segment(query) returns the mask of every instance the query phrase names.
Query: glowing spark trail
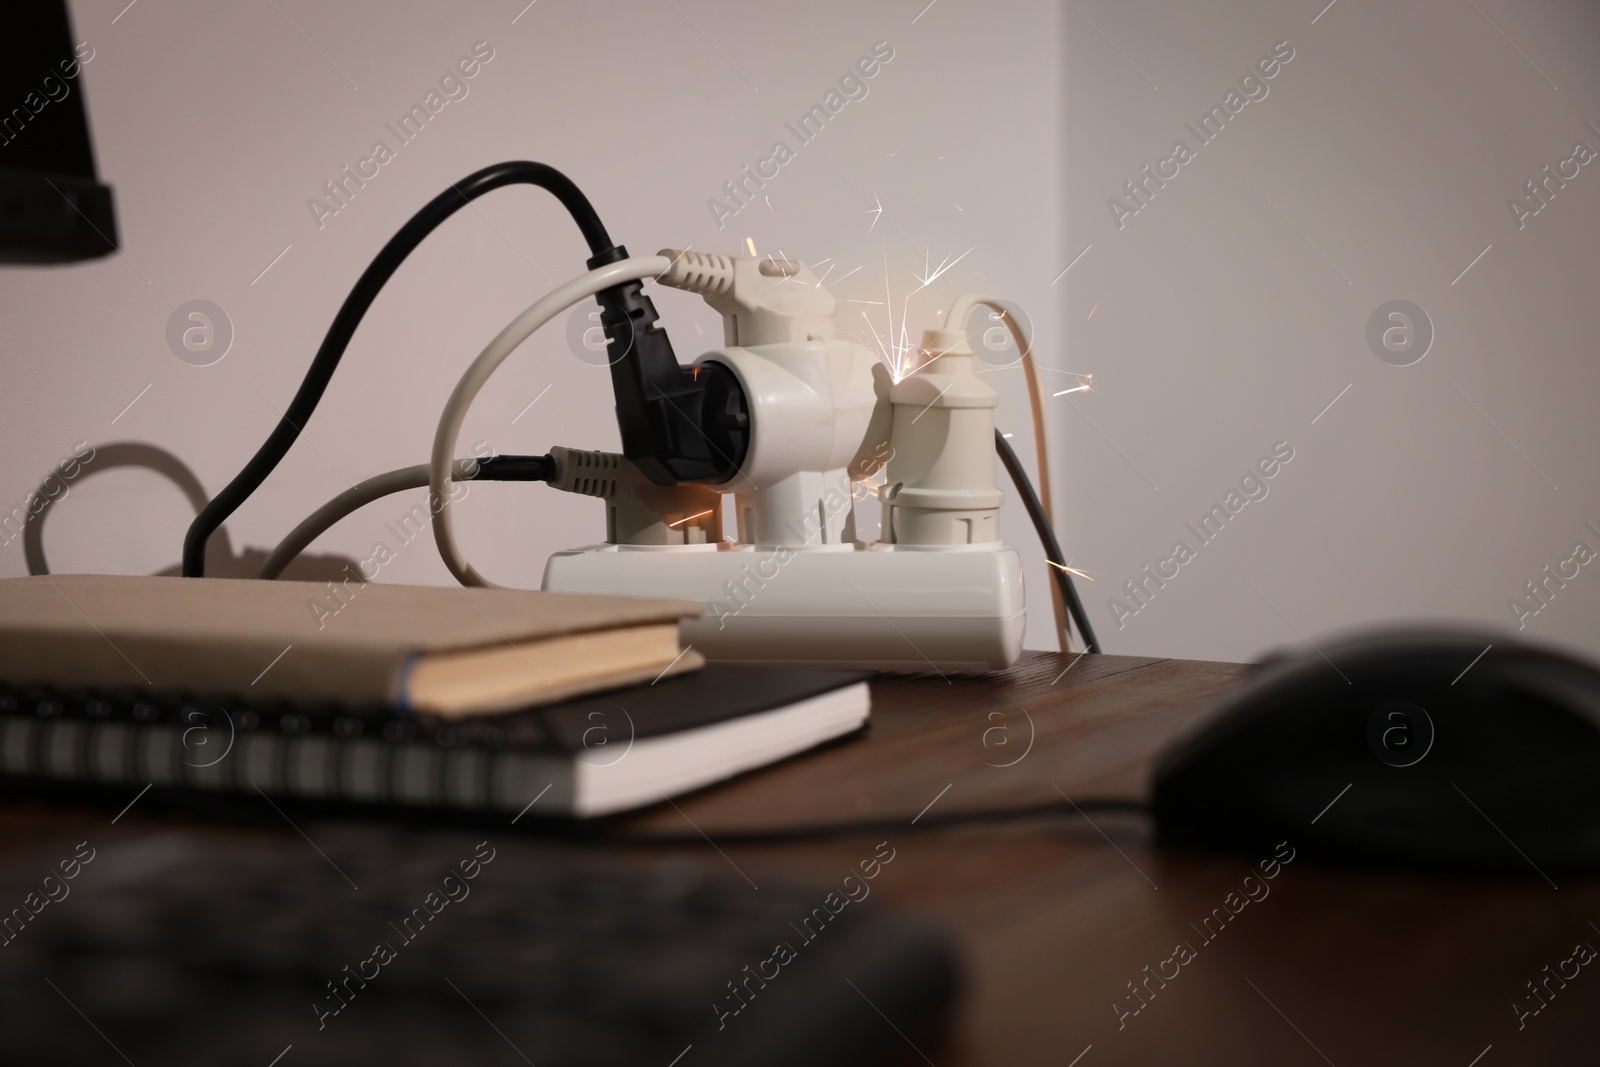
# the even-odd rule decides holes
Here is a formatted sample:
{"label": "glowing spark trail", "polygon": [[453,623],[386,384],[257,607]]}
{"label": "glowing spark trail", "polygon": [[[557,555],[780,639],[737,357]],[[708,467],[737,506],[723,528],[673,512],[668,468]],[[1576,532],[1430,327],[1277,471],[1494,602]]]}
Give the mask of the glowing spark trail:
{"label": "glowing spark trail", "polygon": [[974,246],[952,260],[947,255],[938,268],[929,271],[927,266],[926,257],[924,275],[920,276],[913,271],[913,275],[920,283],[917,291],[930,285],[974,250]]}
{"label": "glowing spark trail", "polygon": [[714,509],[709,509],[667,524],[670,527],[675,528],[699,518],[712,514]]}
{"label": "glowing spark trail", "polygon": [[1092,391],[1092,383],[1094,375],[1092,373],[1087,375],[1075,374],[1074,376],[1078,384],[1072,387],[1052,393],[1053,398],[1082,391]]}
{"label": "glowing spark trail", "polygon": [[881,216],[883,209],[881,202],[875,192],[873,196],[874,202],[874,207],[868,209],[864,213],[871,214],[875,217],[869,227],[868,233],[870,233]]}

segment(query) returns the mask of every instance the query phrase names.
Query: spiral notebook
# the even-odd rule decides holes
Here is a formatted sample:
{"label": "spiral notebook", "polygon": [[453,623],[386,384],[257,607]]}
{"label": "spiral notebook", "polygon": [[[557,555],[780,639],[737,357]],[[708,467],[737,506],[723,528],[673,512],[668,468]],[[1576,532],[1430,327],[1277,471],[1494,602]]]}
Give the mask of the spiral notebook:
{"label": "spiral notebook", "polygon": [[155,701],[146,690],[111,693],[32,687],[0,688],[0,774],[18,779],[247,794],[379,805],[589,818],[643,806],[764,766],[862,728],[871,708],[863,673],[713,664],[694,672],[549,705],[462,720],[369,707],[272,702],[223,704],[180,697]]}

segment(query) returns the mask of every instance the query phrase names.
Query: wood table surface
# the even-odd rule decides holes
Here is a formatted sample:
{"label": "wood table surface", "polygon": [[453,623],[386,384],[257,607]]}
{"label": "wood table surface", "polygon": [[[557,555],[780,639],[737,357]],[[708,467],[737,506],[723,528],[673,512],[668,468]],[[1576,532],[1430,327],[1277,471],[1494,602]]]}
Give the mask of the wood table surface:
{"label": "wood table surface", "polygon": [[[908,1044],[905,1062],[958,1065],[1077,1064],[1315,1065],[1440,1064],[1464,1066],[1600,1063],[1600,968],[1585,968],[1520,1025],[1513,1003],[1534,1004],[1528,989],[1585,942],[1600,948],[1600,878],[1475,879],[1374,873],[1319,866],[1299,854],[1209,941],[1199,927],[1265,858],[1195,852],[1157,843],[1147,818],[1136,812],[1072,811],[1073,800],[1143,799],[1153,759],[1172,738],[1202,717],[1251,669],[1247,665],[1031,652],[1004,674],[984,676],[881,676],[873,681],[873,724],[865,734],[612,823],[610,833],[705,836],[674,848],[674,856],[735,877],[833,882],[886,840],[895,857],[872,886],[875,902],[923,917],[948,932],[962,957],[965,987],[945,1026]],[[70,837],[92,824],[103,839],[109,831],[103,806],[9,800],[0,806],[0,847],[5,853]],[[741,844],[728,835],[764,828],[869,817],[883,822],[875,832],[809,841]],[[941,827],[912,825],[941,814],[1054,800],[1058,814]],[[115,829],[129,835],[159,832],[180,816],[134,808]],[[212,825],[205,833],[296,833]],[[1172,964],[1179,943],[1190,947],[1186,962]]]}

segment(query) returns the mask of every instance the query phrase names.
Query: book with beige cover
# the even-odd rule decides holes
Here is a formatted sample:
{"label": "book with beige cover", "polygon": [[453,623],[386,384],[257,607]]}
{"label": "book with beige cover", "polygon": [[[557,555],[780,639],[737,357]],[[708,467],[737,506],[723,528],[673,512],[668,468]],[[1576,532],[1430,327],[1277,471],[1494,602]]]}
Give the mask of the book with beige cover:
{"label": "book with beige cover", "polygon": [[359,708],[386,707],[449,718],[532,707],[698,668],[704,660],[679,644],[678,619],[702,613],[692,602],[510,590],[366,584],[334,587],[306,582],[69,574],[0,580],[0,684],[103,690],[146,688],[206,696],[325,702]]}

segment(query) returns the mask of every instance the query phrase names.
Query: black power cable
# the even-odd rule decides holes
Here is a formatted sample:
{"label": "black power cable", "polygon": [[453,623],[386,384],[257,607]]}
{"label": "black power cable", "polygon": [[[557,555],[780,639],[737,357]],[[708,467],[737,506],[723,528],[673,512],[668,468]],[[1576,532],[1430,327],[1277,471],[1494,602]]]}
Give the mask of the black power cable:
{"label": "black power cable", "polygon": [[1088,652],[1101,653],[1100,646],[1072,580],[1072,576],[1066,568],[1067,562],[1040,500],[1016,454],[1001,432],[996,428],[995,435],[996,449],[1008,473],[1014,482],[1042,544],[1054,578]]}
{"label": "black power cable", "polygon": [[498,481],[548,481],[556,474],[556,464],[549,453],[542,455],[498,455],[479,460],[474,472],[461,480]]}
{"label": "black power cable", "polygon": [[313,413],[362,318],[399,265],[433,230],[466,204],[504,185],[527,184],[547,189],[567,209],[595,257],[612,252],[614,247],[591,203],[571,180],[549,165],[527,161],[510,161],[486,167],[463,179],[425,205],[388,241],[359,279],[335,317],[300,386],[274,430],[243,469],[195,518],[185,537],[182,572],[185,577],[202,577],[207,540],[260,485],[289,451]]}

